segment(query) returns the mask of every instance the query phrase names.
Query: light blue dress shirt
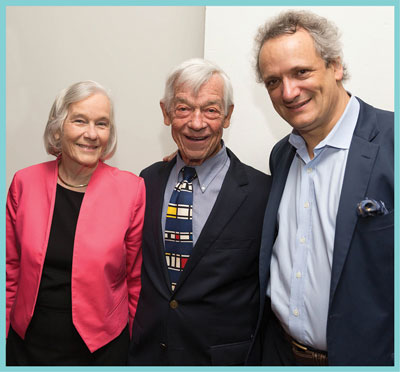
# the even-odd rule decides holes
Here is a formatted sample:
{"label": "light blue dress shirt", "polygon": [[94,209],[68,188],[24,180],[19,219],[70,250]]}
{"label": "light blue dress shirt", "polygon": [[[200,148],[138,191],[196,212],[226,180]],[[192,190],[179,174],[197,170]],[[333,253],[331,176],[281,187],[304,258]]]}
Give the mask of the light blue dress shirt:
{"label": "light blue dress shirt", "polygon": [[332,262],[337,212],[350,144],[358,117],[360,106],[356,98],[351,96],[344,113],[325,139],[314,148],[314,159],[310,159],[305,142],[302,137],[293,131],[288,140],[297,150],[296,154],[291,165],[278,211],[277,220],[279,228],[271,259],[271,277],[266,294],[271,298],[272,308],[287,333],[300,342],[320,350],[327,350],[326,333]]}
{"label": "light blue dress shirt", "polygon": [[[195,245],[214,205],[223,183],[226,174],[229,168],[230,162],[224,143],[222,141],[222,148],[217,154],[206,160],[200,166],[192,166],[196,169],[197,177],[193,182],[193,218],[192,222],[193,234],[193,246]],[[186,165],[178,153],[176,163],[172,169],[165,189],[163,207],[161,218],[163,237],[165,231],[166,215],[168,204],[173,190],[176,184],[181,181],[183,176],[180,170]]]}

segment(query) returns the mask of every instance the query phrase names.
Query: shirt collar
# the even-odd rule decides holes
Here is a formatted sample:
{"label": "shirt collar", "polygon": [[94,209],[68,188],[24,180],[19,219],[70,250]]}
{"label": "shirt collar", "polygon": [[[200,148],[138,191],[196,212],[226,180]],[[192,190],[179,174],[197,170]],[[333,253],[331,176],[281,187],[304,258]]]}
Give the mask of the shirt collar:
{"label": "shirt collar", "polygon": [[[336,124],[325,138],[315,147],[314,151],[321,149],[326,146],[342,149],[349,149],[353,134],[358,118],[360,107],[359,101],[352,95],[342,115]],[[307,151],[304,139],[293,130],[289,138],[289,143],[297,149],[297,152],[302,152]]]}
{"label": "shirt collar", "polygon": [[[225,145],[223,140],[221,140],[222,147],[217,154],[205,160],[202,164],[197,166],[193,166],[195,169],[197,174],[197,178],[200,186],[200,190],[204,193],[209,185],[224,166],[228,160],[228,156]],[[186,166],[178,151],[175,169],[177,180],[183,179],[179,174],[182,168]]]}

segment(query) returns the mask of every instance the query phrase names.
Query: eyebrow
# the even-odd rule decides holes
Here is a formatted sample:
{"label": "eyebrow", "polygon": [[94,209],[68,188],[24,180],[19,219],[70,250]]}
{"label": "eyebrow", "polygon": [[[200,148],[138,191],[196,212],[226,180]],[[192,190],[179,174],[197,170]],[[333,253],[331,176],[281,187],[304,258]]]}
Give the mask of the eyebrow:
{"label": "eyebrow", "polygon": [[[199,106],[204,107],[212,105],[218,105],[222,107],[222,101],[220,100],[209,100],[211,101],[207,101],[203,104]],[[180,97],[173,99],[175,100],[175,104],[178,103],[184,103],[190,106],[192,106],[194,105],[187,100],[183,98],[178,98]]]}
{"label": "eyebrow", "polygon": [[[85,114],[81,113],[78,113],[72,112],[70,115],[71,120],[73,118],[82,117],[86,119],[88,119],[88,118]],[[99,121],[103,120],[110,121],[110,117],[106,116],[102,116],[102,117],[96,119],[95,121]]]}
{"label": "eyebrow", "polygon": [[[300,64],[293,67],[289,70],[289,73],[293,74],[294,73],[301,70],[307,70],[312,71],[314,70],[311,66],[307,65],[300,65]],[[274,75],[267,75],[266,77],[262,76],[264,82],[271,79],[280,79],[280,76]]]}

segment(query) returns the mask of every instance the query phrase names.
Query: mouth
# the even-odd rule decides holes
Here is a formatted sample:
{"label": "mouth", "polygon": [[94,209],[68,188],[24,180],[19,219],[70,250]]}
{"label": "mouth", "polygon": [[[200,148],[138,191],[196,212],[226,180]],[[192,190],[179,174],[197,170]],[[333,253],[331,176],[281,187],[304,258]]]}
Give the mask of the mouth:
{"label": "mouth", "polygon": [[88,151],[92,151],[96,150],[99,146],[89,145],[79,144],[75,144],[79,147],[84,150]]}
{"label": "mouth", "polygon": [[311,98],[307,100],[300,103],[293,104],[289,105],[285,105],[286,108],[290,110],[296,110],[301,108],[307,104],[311,101]]}
{"label": "mouth", "polygon": [[206,140],[209,136],[189,136],[185,135],[185,136],[188,140],[198,142]]}

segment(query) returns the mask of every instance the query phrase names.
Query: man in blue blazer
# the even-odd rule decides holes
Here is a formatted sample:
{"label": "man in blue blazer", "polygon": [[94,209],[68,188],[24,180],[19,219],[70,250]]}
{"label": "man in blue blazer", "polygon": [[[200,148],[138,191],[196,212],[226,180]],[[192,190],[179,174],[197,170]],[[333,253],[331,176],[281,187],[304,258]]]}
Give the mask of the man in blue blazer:
{"label": "man in blue blazer", "polygon": [[[274,108],[293,128],[292,133],[280,141],[271,151],[270,166],[273,179],[270,196],[265,213],[260,258],[260,310],[257,329],[257,334],[262,343],[262,365],[394,365],[394,187],[393,183],[394,165],[394,113],[372,107],[345,90],[342,83],[348,76],[342,61],[337,27],[325,19],[309,12],[299,11],[287,11],[266,24],[259,31],[257,69],[259,80],[265,84]],[[252,354],[257,346],[254,342]]]}
{"label": "man in blue blazer", "polygon": [[[179,149],[178,155],[168,162],[157,162],[141,172],[146,184],[146,208],[143,232],[143,244],[142,287],[133,326],[133,333],[129,356],[129,365],[244,365],[257,321],[259,302],[258,259],[261,237],[263,217],[270,186],[270,177],[242,163],[222,142],[223,130],[229,126],[233,109],[232,88],[229,78],[218,66],[202,59],[193,59],[185,62],[173,70],[167,80],[165,94],[161,104],[165,124],[171,127],[171,134]],[[171,233],[170,216],[181,210],[176,219],[184,220],[189,214],[193,230],[187,235],[175,224]],[[193,194],[193,205],[187,201],[172,202],[171,197],[179,189],[180,194]],[[182,253],[179,246],[187,245],[188,237],[193,248]],[[195,170],[186,182],[186,169]],[[172,251],[170,242],[177,243]]]}

